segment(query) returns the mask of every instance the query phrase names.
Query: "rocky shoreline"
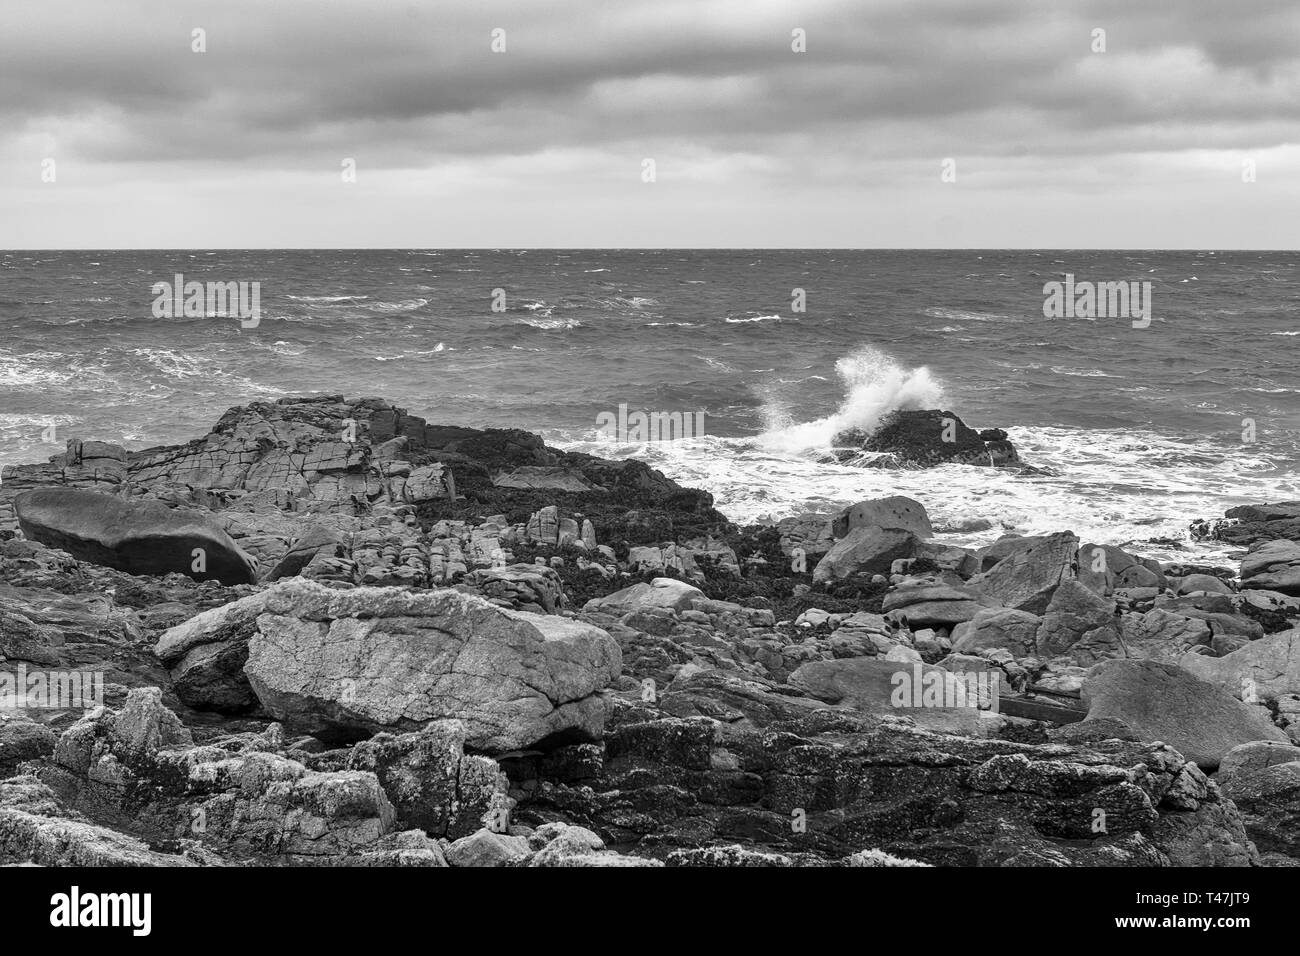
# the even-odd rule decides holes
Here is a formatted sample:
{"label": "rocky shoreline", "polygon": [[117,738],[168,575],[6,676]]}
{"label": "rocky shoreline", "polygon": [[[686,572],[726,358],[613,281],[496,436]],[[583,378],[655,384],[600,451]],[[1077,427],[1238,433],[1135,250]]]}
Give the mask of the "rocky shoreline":
{"label": "rocky shoreline", "polygon": [[[174,865],[633,866],[1298,865],[1300,848],[1300,502],[1252,505],[1190,529],[1244,548],[1239,569],[1170,565],[1062,532],[965,549],[937,542],[923,502],[896,496],[762,526],[735,526],[703,491],[682,487],[645,464],[559,451],[528,432],[435,425],[379,399],[315,396],[231,408],[203,439],[139,451],[82,439],[46,464],[7,467],[0,476],[0,675],[100,674],[103,706],[0,708],[0,863]],[[947,410],[898,414],[871,435],[842,435],[843,455],[874,467],[924,467],[943,461],[1032,472],[1000,429],[973,430]],[[978,685],[995,693],[965,700],[949,691]]]}

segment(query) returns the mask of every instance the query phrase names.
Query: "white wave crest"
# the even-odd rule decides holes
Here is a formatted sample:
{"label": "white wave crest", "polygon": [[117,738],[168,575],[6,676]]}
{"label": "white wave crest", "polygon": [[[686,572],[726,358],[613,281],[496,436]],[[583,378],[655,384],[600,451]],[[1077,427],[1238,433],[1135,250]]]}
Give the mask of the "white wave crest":
{"label": "white wave crest", "polygon": [[331,304],[367,300],[369,296],[361,295],[317,296],[303,296],[287,295],[286,298],[295,301],[323,304]]}
{"label": "white wave crest", "polygon": [[383,302],[365,303],[358,306],[364,310],[383,313],[397,313],[414,311],[428,304],[428,298],[414,298],[413,299],[401,300],[393,302]]}
{"label": "white wave crest", "polygon": [[516,322],[535,328],[545,330],[566,330],[580,327],[584,324],[576,318],[520,318]]}
{"label": "white wave crest", "polygon": [[732,324],[743,323],[749,323],[769,321],[775,321],[779,322],[786,321],[778,314],[772,314],[770,315],[759,315],[739,317],[727,317],[725,321]]}
{"label": "white wave crest", "polygon": [[826,417],[805,423],[793,423],[782,406],[770,403],[764,406],[768,429],[758,438],[761,445],[770,450],[790,453],[829,447],[835,434],[848,427],[872,431],[885,415],[892,411],[943,407],[944,385],[925,368],[907,369],[879,349],[866,346],[836,361],[836,371],[844,385],[845,396],[836,412]]}

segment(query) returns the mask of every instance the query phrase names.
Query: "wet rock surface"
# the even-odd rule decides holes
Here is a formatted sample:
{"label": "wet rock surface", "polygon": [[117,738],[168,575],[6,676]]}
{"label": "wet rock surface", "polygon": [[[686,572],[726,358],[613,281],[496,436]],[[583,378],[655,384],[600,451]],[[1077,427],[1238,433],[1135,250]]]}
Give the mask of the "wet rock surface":
{"label": "wet rock surface", "polygon": [[[728,521],[705,492],[684,488],[642,463],[560,452],[529,433],[432,424],[382,400],[320,396],[232,408],[203,439],[142,452],[80,440],[47,464],[6,468],[0,488],[0,692],[17,704],[0,715],[0,863],[109,865],[622,866],[1275,865],[1294,861],[1300,702],[1300,597],[1288,585],[1298,511],[1274,504],[1228,516],[1219,529],[1243,545],[1241,570],[1157,564],[1127,546],[1087,544],[1068,531],[963,549],[938,536],[922,502],[895,496],[742,528]],[[855,446],[905,463],[1019,467],[1004,432],[953,425],[954,442],[931,430],[953,415],[907,412]],[[158,528],[206,554],[208,571],[136,561]],[[85,495],[130,526],[121,541],[90,527]],[[30,677],[96,674],[86,701]],[[951,696],[976,684],[997,689],[997,710]]]}
{"label": "wet rock surface", "polygon": [[907,467],[931,467],[938,464],[955,463],[992,467],[1019,465],[1019,455],[1004,430],[996,429],[974,430],[950,410],[896,410],[885,417],[875,431],[868,434],[853,429],[835,436],[834,443],[841,447],[847,446],[885,455],[889,464]]}

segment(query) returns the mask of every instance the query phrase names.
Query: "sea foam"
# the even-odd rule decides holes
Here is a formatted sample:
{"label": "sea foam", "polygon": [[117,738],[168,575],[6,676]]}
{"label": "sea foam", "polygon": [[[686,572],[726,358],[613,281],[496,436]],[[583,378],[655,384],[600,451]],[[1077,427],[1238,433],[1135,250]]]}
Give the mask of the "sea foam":
{"label": "sea foam", "polygon": [[884,416],[893,411],[943,407],[945,386],[924,367],[907,369],[877,347],[865,346],[836,361],[835,370],[844,387],[844,398],[834,414],[805,423],[792,423],[784,406],[774,400],[764,405],[766,429],[758,438],[759,444],[771,451],[793,453],[830,447],[835,434],[847,428],[857,428],[869,432],[877,427]]}

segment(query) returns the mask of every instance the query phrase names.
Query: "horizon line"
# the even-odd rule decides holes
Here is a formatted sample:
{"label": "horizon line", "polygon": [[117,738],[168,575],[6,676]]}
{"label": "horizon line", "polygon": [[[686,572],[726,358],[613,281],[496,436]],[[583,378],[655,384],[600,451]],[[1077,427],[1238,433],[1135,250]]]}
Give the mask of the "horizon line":
{"label": "horizon line", "polygon": [[53,247],[0,247],[0,254],[24,252],[167,252],[190,251],[223,252],[406,252],[418,251],[479,252],[530,252],[563,251],[586,252],[654,252],[665,251],[710,252],[730,251],[745,252],[1215,252],[1298,252],[1300,247],[1199,247],[1045,246],[1022,247],[988,246],[942,247],[938,246],[668,246],[318,246],[139,246],[107,247],[75,246]]}

